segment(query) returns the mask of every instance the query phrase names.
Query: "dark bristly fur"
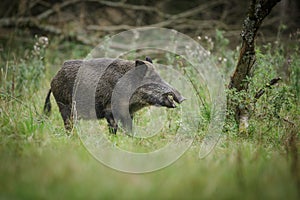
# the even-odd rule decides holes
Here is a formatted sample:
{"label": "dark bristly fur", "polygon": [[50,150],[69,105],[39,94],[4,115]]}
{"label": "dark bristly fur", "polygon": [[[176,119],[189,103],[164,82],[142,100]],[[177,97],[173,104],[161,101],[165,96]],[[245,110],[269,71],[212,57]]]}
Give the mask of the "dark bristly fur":
{"label": "dark bristly fur", "polygon": [[[88,89],[96,86],[95,101],[95,105],[94,110],[98,119],[106,118],[111,132],[116,133],[118,126],[112,114],[111,101],[113,91],[118,81],[128,72],[136,67],[143,66],[146,71],[149,80],[155,80],[155,83],[148,83],[141,86],[132,94],[129,104],[129,111],[132,118],[133,113],[144,107],[151,105],[160,106],[164,106],[170,108],[176,107],[174,101],[180,103],[185,99],[177,90],[161,79],[159,75],[155,70],[151,60],[148,56],[145,61],[138,60],[136,61],[131,61],[119,59],[102,58],[89,60],[85,61],[81,60],[76,60],[66,61],[51,82],[51,87],[46,98],[44,109],[44,113],[49,113],[51,109],[50,94],[52,92],[59,108],[66,129],[72,129],[72,107],[74,84],[76,84],[76,77],[79,70],[84,72],[85,85],[83,87]],[[89,118],[90,111],[84,109],[82,112],[82,118]],[[86,70],[93,69],[92,73],[83,71]],[[96,73],[104,69],[106,69],[101,73]],[[98,77],[99,74],[103,76]]]}

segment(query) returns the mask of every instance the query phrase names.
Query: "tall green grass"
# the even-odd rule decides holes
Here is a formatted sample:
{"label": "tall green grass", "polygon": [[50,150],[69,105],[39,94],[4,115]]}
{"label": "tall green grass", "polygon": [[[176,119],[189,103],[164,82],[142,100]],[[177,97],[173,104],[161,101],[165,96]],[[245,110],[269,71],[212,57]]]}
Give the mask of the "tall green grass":
{"label": "tall green grass", "polygon": [[[291,52],[283,43],[280,48],[264,47],[258,50],[257,69],[251,83],[249,93],[245,94],[251,105],[255,92],[266,84],[270,79],[283,74],[282,67],[286,65],[288,73],[284,73],[283,81],[269,89],[257,102],[251,116],[249,135],[237,135],[234,121],[228,121],[221,141],[210,155],[204,159],[199,159],[198,155],[204,130],[194,133],[196,137],[190,149],[177,161],[173,165],[155,172],[139,175],[122,173],[109,168],[100,163],[91,156],[81,142],[75,129],[70,135],[65,132],[60,115],[52,97],[53,110],[49,117],[45,117],[42,113],[42,108],[51,78],[65,59],[84,57],[88,47],[84,47],[71,43],[60,44],[56,39],[51,40],[44,53],[37,56],[31,55],[30,59],[23,59],[26,51],[31,52],[36,41],[33,39],[32,43],[17,54],[12,49],[3,53],[1,65],[0,112],[0,199],[159,199],[299,199],[299,128],[300,121],[299,100],[299,48]],[[162,145],[172,133],[165,135],[161,135],[151,140],[132,138],[121,134],[115,135],[106,135],[109,139],[124,148],[143,151]],[[227,60],[234,60],[235,52],[228,50],[220,32],[217,32],[217,41],[222,44],[222,52],[214,52],[228,59],[219,66],[228,65]],[[106,125],[103,120],[98,127],[102,130],[107,131]],[[207,113],[204,113],[204,119],[209,120]],[[18,84],[22,89],[16,89]],[[32,79],[34,73],[37,78]]]}

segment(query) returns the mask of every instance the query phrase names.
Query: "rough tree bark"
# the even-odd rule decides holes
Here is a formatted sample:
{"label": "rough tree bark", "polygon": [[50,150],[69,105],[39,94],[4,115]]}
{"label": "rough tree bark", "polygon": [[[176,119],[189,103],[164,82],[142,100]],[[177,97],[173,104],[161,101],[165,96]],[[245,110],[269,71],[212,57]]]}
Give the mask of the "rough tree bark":
{"label": "rough tree bark", "polygon": [[[240,52],[240,54],[235,71],[232,77],[229,85],[229,89],[236,89],[237,92],[243,91],[247,91],[248,87],[247,77],[252,77],[253,67],[256,59],[255,54],[255,39],[258,31],[265,17],[270,13],[272,9],[280,0],[252,0],[249,9],[248,14],[243,24],[243,28],[241,33],[242,41],[242,46]],[[238,105],[234,108],[235,112],[235,117],[239,125],[239,132],[241,133],[247,131],[249,114],[248,111],[247,106]]]}

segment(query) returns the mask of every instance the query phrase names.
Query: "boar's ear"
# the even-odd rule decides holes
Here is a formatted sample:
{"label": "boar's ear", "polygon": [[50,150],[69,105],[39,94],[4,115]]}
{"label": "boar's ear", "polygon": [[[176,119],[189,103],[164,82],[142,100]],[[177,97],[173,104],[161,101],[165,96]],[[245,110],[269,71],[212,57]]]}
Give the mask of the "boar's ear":
{"label": "boar's ear", "polygon": [[137,67],[141,65],[145,65],[145,63],[144,62],[140,60],[136,60],[135,63],[135,67]]}
{"label": "boar's ear", "polygon": [[145,59],[147,61],[151,63],[153,63],[151,58],[147,56]]}

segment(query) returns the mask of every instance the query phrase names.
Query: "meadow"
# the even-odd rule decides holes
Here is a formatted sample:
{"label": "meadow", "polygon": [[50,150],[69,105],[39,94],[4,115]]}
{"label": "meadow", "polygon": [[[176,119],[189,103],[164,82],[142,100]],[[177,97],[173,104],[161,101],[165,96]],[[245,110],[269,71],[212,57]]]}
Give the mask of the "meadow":
{"label": "meadow", "polygon": [[[299,137],[300,111],[299,107],[300,91],[300,62],[299,35],[296,35],[284,42],[279,38],[274,42],[257,47],[256,53],[257,57],[256,68],[247,93],[238,95],[233,91],[228,91],[228,97],[234,102],[244,101],[252,108],[248,134],[239,134],[236,123],[233,119],[233,114],[228,110],[228,117],[224,126],[220,142],[207,157],[200,159],[198,154],[210,116],[210,111],[200,107],[200,116],[203,127],[194,133],[195,138],[190,148],[172,165],[151,173],[137,174],[119,172],[104,165],[93,157],[83,145],[76,129],[69,133],[65,131],[59,112],[53,97],[51,97],[53,109],[49,118],[42,113],[44,102],[52,78],[65,59],[85,58],[91,47],[69,41],[63,41],[55,37],[49,38],[49,45],[39,41],[39,36],[23,40],[21,33],[17,33],[6,41],[1,41],[0,86],[0,199],[168,199],[300,199]],[[232,50],[227,39],[218,30],[212,40],[206,39],[199,41],[211,52],[217,65],[227,79],[233,71],[238,54],[238,49]],[[103,119],[99,124],[105,135],[118,146],[129,150],[144,151],[153,149],[167,142],[177,128],[170,129],[162,135],[148,139],[133,138],[123,134],[109,135]],[[283,78],[278,84],[268,87],[269,81],[277,76]],[[265,94],[255,100],[255,95],[260,88],[265,88]],[[141,111],[139,123],[143,124],[147,117],[143,118]],[[205,91],[197,95],[205,100]],[[184,123],[180,126],[190,126]],[[204,101],[208,106],[210,102]]]}

